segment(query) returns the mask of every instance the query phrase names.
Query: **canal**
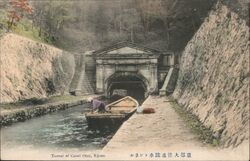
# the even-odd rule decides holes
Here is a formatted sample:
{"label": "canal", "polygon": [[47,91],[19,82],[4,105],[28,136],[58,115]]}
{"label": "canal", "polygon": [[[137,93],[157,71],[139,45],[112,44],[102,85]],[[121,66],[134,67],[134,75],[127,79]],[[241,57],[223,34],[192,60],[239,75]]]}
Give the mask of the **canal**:
{"label": "canal", "polygon": [[1,128],[1,148],[6,149],[14,149],[25,146],[27,147],[36,149],[43,148],[55,150],[66,149],[91,150],[98,150],[102,149],[115,133],[117,129],[101,131],[88,129],[86,119],[84,113],[88,112],[89,110],[88,104],[87,104],[77,106],[64,110],[51,113],[41,117],[31,119],[24,122],[17,123],[10,126],[6,126]]}

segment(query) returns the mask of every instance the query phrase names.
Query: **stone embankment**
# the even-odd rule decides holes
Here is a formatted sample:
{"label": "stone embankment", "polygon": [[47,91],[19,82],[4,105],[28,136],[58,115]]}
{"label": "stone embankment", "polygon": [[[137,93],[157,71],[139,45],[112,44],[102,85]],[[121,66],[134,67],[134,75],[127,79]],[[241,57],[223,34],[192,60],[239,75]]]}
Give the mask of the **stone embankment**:
{"label": "stone embankment", "polygon": [[[71,101],[61,101],[53,103],[49,103],[42,105],[37,105],[24,107],[13,109],[7,110],[3,110],[1,106],[0,109],[1,107],[0,120],[0,125],[3,126],[12,124],[17,122],[21,122],[32,118],[35,117],[41,116],[46,114],[60,110],[63,110],[74,106],[81,105],[87,103],[87,98],[90,96],[88,95],[84,96],[80,99]],[[96,97],[93,95],[91,95],[91,97]],[[0,105],[3,106],[5,105]]]}

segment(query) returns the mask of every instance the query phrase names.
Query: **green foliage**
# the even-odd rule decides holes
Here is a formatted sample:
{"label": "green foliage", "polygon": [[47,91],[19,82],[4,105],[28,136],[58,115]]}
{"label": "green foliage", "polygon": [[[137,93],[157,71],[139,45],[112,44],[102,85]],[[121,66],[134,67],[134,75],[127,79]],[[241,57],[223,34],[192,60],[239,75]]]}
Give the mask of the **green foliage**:
{"label": "green foliage", "polygon": [[16,26],[23,17],[23,16],[27,14],[31,14],[32,12],[32,7],[30,5],[28,0],[10,0],[9,3],[9,8],[7,12],[8,21],[7,22],[8,26],[8,30],[12,28],[14,26]]}
{"label": "green foliage", "polygon": [[45,104],[43,103],[47,102],[47,99],[45,98],[39,99],[34,97],[34,98],[27,99],[25,100],[21,100],[17,102],[7,103],[0,104],[0,109],[12,109],[19,108],[25,106],[40,105]]}
{"label": "green foliage", "polygon": [[[179,50],[184,47],[186,43],[201,23],[201,17],[205,17],[208,11],[213,4],[213,0],[205,3],[202,1],[193,0],[177,2],[171,0],[161,1],[163,0],[149,1],[126,1],[120,0],[100,1],[96,0],[90,1],[63,1],[48,0],[44,1],[31,1],[33,9],[32,15],[26,16],[26,20],[16,27],[15,32],[20,34],[40,41],[47,42],[69,51],[95,50],[97,48],[121,41],[132,41],[153,48],[157,48],[163,50]],[[31,23],[25,24],[27,19],[31,21]],[[32,23],[32,27],[28,26]],[[185,8],[181,6],[186,6]]]}
{"label": "green foliage", "polygon": [[[10,30],[10,32],[12,32],[19,35],[24,36],[36,41],[44,43],[52,44],[52,42],[50,38],[46,37],[43,35],[39,36],[39,29],[38,27],[33,25],[32,21],[27,18],[23,18],[17,25],[12,27]],[[3,33],[9,32],[7,31],[8,25],[7,21],[6,10],[4,9],[0,9],[0,24],[1,26],[0,31],[0,35],[5,34]]]}
{"label": "green foliage", "polygon": [[5,32],[7,29],[7,18],[5,12],[6,12],[5,9],[1,9],[0,7],[0,26],[1,24],[0,32],[0,36],[5,33]]}
{"label": "green foliage", "polygon": [[[33,20],[38,27],[42,28],[44,32],[43,34],[51,38],[54,44],[59,47],[74,51],[91,50],[108,45],[111,43],[119,41],[133,41],[136,43],[140,43],[149,47],[166,50],[167,49],[182,48],[192,35],[201,23],[200,17],[204,17],[211,6],[213,2],[199,2],[196,0],[190,0],[187,2],[175,2],[171,0],[161,1],[163,0],[149,1],[126,1],[120,0],[100,1],[96,0],[90,1],[34,1],[33,5],[34,9],[34,15]],[[199,12],[199,14],[195,14],[192,10]],[[174,43],[174,39],[178,39]],[[185,8],[180,6],[187,6]]]}
{"label": "green foliage", "polygon": [[39,37],[40,36],[48,37],[53,43],[57,41],[58,39],[59,31],[62,29],[65,22],[69,22],[74,18],[69,11],[69,7],[72,2],[68,1],[37,1],[39,2],[34,2],[34,13],[32,18],[32,22],[33,20],[35,26],[36,26],[40,29],[39,33]]}
{"label": "green foliage", "polygon": [[13,32],[20,35],[27,37],[36,41],[38,41],[44,43],[52,44],[52,41],[48,38],[44,36],[39,36],[39,31],[38,27],[34,26],[33,26],[31,21],[27,19],[23,19],[17,26],[13,27]]}
{"label": "green foliage", "polygon": [[54,96],[47,98],[32,98],[24,100],[21,100],[16,102],[8,103],[4,103],[0,104],[0,109],[15,109],[30,106],[38,105],[42,105],[50,103],[65,102],[67,102],[81,100],[84,98],[81,96],[64,95],[62,96]]}

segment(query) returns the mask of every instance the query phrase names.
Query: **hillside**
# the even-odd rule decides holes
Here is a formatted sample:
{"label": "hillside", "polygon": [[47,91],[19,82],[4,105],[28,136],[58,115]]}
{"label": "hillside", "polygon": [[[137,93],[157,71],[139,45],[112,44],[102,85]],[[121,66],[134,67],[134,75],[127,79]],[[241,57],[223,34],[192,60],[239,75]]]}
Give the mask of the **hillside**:
{"label": "hillside", "polygon": [[[161,50],[168,50],[181,51],[199,27],[216,0],[153,0],[145,0],[141,1],[135,0],[110,0],[102,1],[98,0],[76,1],[35,1],[29,0],[29,3],[32,7],[34,12],[24,16],[18,24],[12,28],[12,32],[43,42],[49,43],[67,51],[82,52],[88,50],[94,50],[122,41],[133,41],[136,43]],[[0,34],[7,26],[7,11],[12,10],[9,1],[0,1]]]}
{"label": "hillside", "polygon": [[183,53],[180,65],[180,73],[174,96],[182,106],[196,115],[197,115],[202,122],[213,131],[215,136],[221,139],[221,145],[225,147],[236,146],[240,145],[243,142],[249,140],[249,61],[249,27],[244,19],[229,7],[219,2],[214,9],[191,40],[188,43]]}
{"label": "hillside", "polygon": [[0,52],[1,75],[0,79],[1,85],[1,98],[0,102],[9,102],[26,99],[32,98],[34,97],[39,98],[46,97],[52,95],[62,94],[68,91],[69,85],[73,76],[75,67],[73,55],[51,46],[37,42],[27,38],[13,34],[6,34],[0,38]]}

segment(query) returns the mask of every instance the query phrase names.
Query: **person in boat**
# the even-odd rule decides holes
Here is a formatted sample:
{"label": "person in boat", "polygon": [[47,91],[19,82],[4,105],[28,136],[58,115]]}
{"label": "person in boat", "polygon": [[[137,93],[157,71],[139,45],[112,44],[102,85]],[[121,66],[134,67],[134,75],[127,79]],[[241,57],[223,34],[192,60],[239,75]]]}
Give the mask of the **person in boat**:
{"label": "person in boat", "polygon": [[90,98],[89,100],[92,105],[92,112],[96,111],[96,109],[98,113],[103,113],[107,112],[105,108],[105,104],[101,101],[97,99]]}

